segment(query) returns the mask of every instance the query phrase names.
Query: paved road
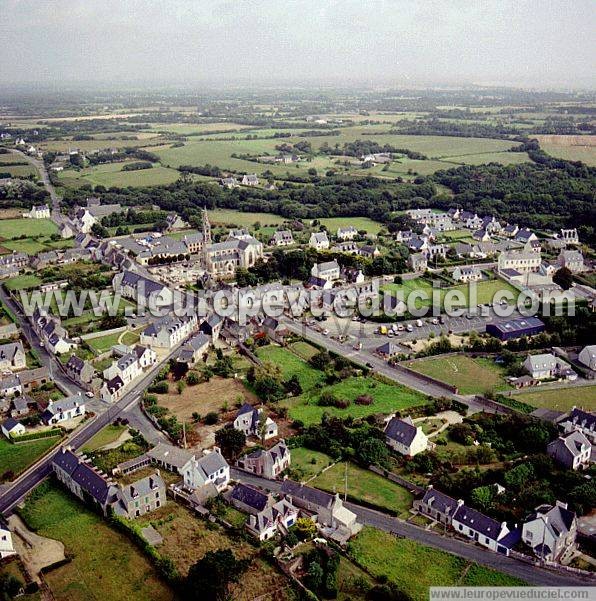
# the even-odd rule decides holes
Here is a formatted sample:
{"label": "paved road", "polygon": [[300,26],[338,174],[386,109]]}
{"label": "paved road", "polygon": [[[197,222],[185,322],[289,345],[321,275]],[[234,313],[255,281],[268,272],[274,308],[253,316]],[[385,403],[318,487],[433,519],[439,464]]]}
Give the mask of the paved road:
{"label": "paved road", "polygon": [[[442,550],[466,559],[519,578],[531,584],[541,586],[565,586],[594,585],[594,580],[581,578],[576,575],[561,573],[540,568],[515,559],[491,552],[473,544],[447,536],[443,536],[436,532],[426,530],[383,513],[369,509],[346,501],[345,506],[357,515],[359,522],[418,542],[427,546]],[[232,468],[231,476],[234,480],[266,489],[275,492],[279,491],[282,482],[269,480]]]}

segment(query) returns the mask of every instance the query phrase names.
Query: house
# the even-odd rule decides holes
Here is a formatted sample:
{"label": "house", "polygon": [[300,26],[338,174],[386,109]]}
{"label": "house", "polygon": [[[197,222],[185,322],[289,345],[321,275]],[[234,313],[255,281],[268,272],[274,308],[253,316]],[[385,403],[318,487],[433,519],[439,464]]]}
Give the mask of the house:
{"label": "house", "polygon": [[238,181],[233,177],[227,177],[221,179],[221,185],[226,188],[230,189],[238,187],[239,185]]}
{"label": "house", "polygon": [[473,266],[457,266],[454,270],[452,275],[454,280],[457,281],[467,283],[467,282],[478,281],[482,279],[482,274],[481,270],[477,267]]}
{"label": "house", "polygon": [[237,228],[229,230],[227,239],[249,240],[252,239],[252,236],[247,229],[243,228]]}
{"label": "house", "polygon": [[277,444],[269,449],[259,449],[243,457],[237,461],[237,467],[269,479],[275,479],[286,469],[291,465],[291,454],[284,440],[280,439]]}
{"label": "house", "polygon": [[577,530],[577,523],[576,514],[568,509],[566,504],[556,500],[555,506],[546,504],[537,507],[524,523],[522,529],[522,541],[531,547],[535,555],[544,561],[559,561],[563,555],[574,549]]}
{"label": "house", "polygon": [[340,266],[336,260],[326,262],[313,265],[311,270],[311,274],[313,277],[322,279],[326,281],[334,281],[340,279]]}
{"label": "house", "polygon": [[567,244],[571,245],[575,245],[579,244],[579,239],[577,229],[573,228],[574,229],[561,229],[559,239],[563,241],[567,246]]}
{"label": "house", "polygon": [[130,270],[125,270],[115,275],[112,282],[113,290],[124,297],[132,299],[138,303],[147,306],[160,308],[172,305],[174,301],[174,294],[168,287],[163,284],[140,275]]}
{"label": "house", "polygon": [[417,511],[444,525],[451,525],[453,516],[456,510],[459,506],[458,501],[443,493],[437,490],[431,485],[429,485],[422,499],[415,501],[412,507]]}
{"label": "house", "polygon": [[482,242],[487,242],[491,240],[491,236],[489,232],[484,229],[480,229],[473,232],[472,238],[473,236],[474,240],[476,240]]}
{"label": "house", "polygon": [[74,229],[67,223],[62,223],[59,228],[59,233],[62,239],[69,239],[74,237],[75,233]]}
{"label": "house", "polygon": [[71,379],[86,388],[90,387],[96,374],[95,369],[91,363],[80,358],[73,354],[68,360],[64,367],[67,374]]}
{"label": "house", "polygon": [[569,380],[573,380],[577,379],[577,375],[566,362],[550,353],[544,353],[546,354],[528,355],[522,365],[526,370],[534,379],[539,380],[553,378],[564,378]]}
{"label": "house", "polygon": [[418,272],[425,272],[428,267],[428,263],[427,256],[423,253],[415,253],[410,255],[409,260],[409,264],[413,271]]}
{"label": "house", "polygon": [[306,284],[307,288],[327,290],[333,288],[333,282],[330,280],[328,280],[314,276],[310,276]]}
{"label": "house", "polygon": [[488,216],[483,219],[482,224],[480,229],[485,231],[489,236],[494,235],[500,234],[503,228],[498,220],[493,216]]}
{"label": "house", "polygon": [[159,472],[153,473],[130,484],[118,486],[117,500],[113,506],[115,513],[126,517],[132,519],[143,515],[159,508],[166,503],[166,486]]}
{"label": "house", "polygon": [[10,375],[0,380],[0,396],[4,397],[22,393],[42,385],[50,381],[50,375],[47,366],[28,370],[24,370],[15,375]]}
{"label": "house", "polygon": [[151,462],[169,471],[180,474],[186,482],[188,473],[189,480],[192,463],[194,458],[194,453],[178,447],[164,443],[160,443],[145,453]]}
{"label": "house", "polygon": [[514,236],[514,240],[523,244],[533,241],[538,239],[536,235],[527,228],[523,228],[518,230]]}
{"label": "house", "polygon": [[271,339],[279,343],[283,343],[285,339],[290,333],[287,327],[280,323],[278,319],[271,317],[266,317],[263,321],[262,328],[266,335]]}
{"label": "house", "polygon": [[519,231],[519,227],[515,224],[509,224],[509,223],[502,229],[501,234],[509,238],[514,238],[518,232]]}
{"label": "house", "polygon": [[12,534],[8,528],[7,524],[3,521],[0,521],[0,559],[11,556],[16,554],[13,543],[12,538]]}
{"label": "house", "polygon": [[585,270],[583,254],[578,250],[568,250],[562,249],[558,257],[557,263],[560,268],[564,267],[568,269],[573,273],[581,273]]}
{"label": "house", "polygon": [[[265,415],[263,409],[257,409],[246,402],[238,411],[233,424],[234,428],[241,431],[247,436],[256,436],[265,440],[277,436],[278,431],[276,423],[272,419]],[[264,435],[261,434],[262,422],[265,417]]]}
{"label": "house", "polygon": [[183,345],[177,358],[177,362],[185,363],[190,367],[196,365],[206,354],[208,352],[211,341],[210,337],[201,332],[191,337],[184,345]]}
{"label": "house", "polygon": [[506,522],[499,522],[487,516],[472,508],[466,506],[460,499],[457,508],[454,513],[451,524],[456,533],[463,535],[477,542],[481,545],[488,548],[493,551],[508,555],[512,546],[519,541],[520,534],[518,530],[510,531],[508,528]]}
{"label": "house", "polygon": [[219,337],[223,324],[223,319],[219,315],[215,313],[211,313],[208,318],[201,323],[199,327],[199,331],[205,334],[210,337],[213,343],[215,343]]}
{"label": "house", "polygon": [[0,370],[15,370],[24,369],[26,366],[26,355],[21,341],[10,343],[0,345]]}
{"label": "house", "polygon": [[475,231],[481,228],[483,220],[478,215],[474,213],[473,215],[467,217],[464,224],[466,228]]}
{"label": "house", "polygon": [[376,353],[385,359],[390,359],[397,356],[403,352],[402,348],[399,344],[389,341],[376,348]]}
{"label": "house", "polygon": [[269,242],[270,245],[279,247],[282,246],[288,246],[294,244],[294,241],[292,233],[290,230],[279,230],[274,232]]}
{"label": "house", "polygon": [[167,315],[156,320],[149,325],[140,335],[140,344],[146,346],[153,348],[161,348],[170,349],[190,335],[198,326],[196,313],[189,316],[177,318],[179,317]]}
{"label": "house", "polygon": [[330,245],[328,237],[326,231],[316,232],[311,233],[309,240],[309,246],[318,250],[328,249]]}
{"label": "house", "polygon": [[18,421],[12,417],[8,417],[1,425],[1,429],[3,434],[9,439],[20,436],[24,434],[26,430],[25,426]]}
{"label": "house", "polygon": [[357,521],[357,516],[344,506],[339,494],[332,494],[300,484],[290,479],[285,479],[280,490],[280,494],[293,505],[315,515],[317,521],[321,526],[331,529],[330,538],[340,542],[345,542],[360,530],[361,526]]}
{"label": "house", "polygon": [[396,241],[403,244],[408,244],[412,239],[415,235],[412,230],[407,230],[405,231],[401,230],[397,232],[396,232],[394,236]]}
{"label": "house", "polygon": [[578,361],[583,365],[592,371],[596,371],[596,345],[588,345],[581,350],[578,356]]}
{"label": "house", "polygon": [[348,283],[351,284],[360,284],[364,283],[366,279],[362,270],[358,268],[344,267],[340,272],[340,277]]}
{"label": "house", "polygon": [[174,212],[168,214],[166,218],[167,228],[168,231],[174,231],[188,228],[191,226],[176,213]]}
{"label": "house", "polygon": [[220,492],[226,488],[230,479],[230,469],[228,464],[217,447],[214,447],[213,450],[209,451],[198,459],[193,458],[192,467],[190,474],[190,482],[185,476],[185,484],[190,485],[191,488],[199,488],[207,486],[215,486],[216,490]]}
{"label": "house", "polygon": [[46,409],[41,415],[41,419],[46,425],[51,425],[85,415],[86,411],[85,406],[85,401],[82,395],[79,393],[56,401],[50,400]]}
{"label": "house", "polygon": [[387,424],[385,430],[385,434],[386,442],[389,447],[402,455],[411,457],[426,450],[428,446],[428,439],[420,427],[416,427],[409,416],[403,419],[396,417],[391,418]]}
{"label": "house", "polygon": [[242,185],[249,186],[256,186],[260,183],[256,174],[245,174],[242,179],[241,181]]}
{"label": "house", "polygon": [[351,240],[358,235],[358,230],[353,226],[349,226],[347,227],[339,227],[337,230],[337,239],[344,241]]}
{"label": "house", "polygon": [[10,397],[21,394],[23,390],[22,384],[18,375],[8,375],[0,380],[0,397]]}
{"label": "house", "polygon": [[369,245],[364,245],[359,249],[358,253],[359,255],[370,259],[375,258],[381,255],[381,253],[377,246]]}
{"label": "house", "polygon": [[244,513],[255,515],[263,511],[265,508],[273,503],[273,498],[271,494],[257,489],[249,485],[239,483],[233,488],[228,497],[228,500],[235,508]]}
{"label": "house", "polygon": [[406,211],[407,215],[414,221],[424,222],[425,223],[430,217],[432,213],[432,209],[426,208],[422,209],[410,209]]}
{"label": "house", "polygon": [[575,430],[580,431],[593,445],[596,441],[596,415],[573,406],[572,410],[564,420],[560,422],[560,425],[566,434]]}
{"label": "house", "polygon": [[512,269],[522,273],[538,272],[542,262],[540,253],[537,253],[523,249],[517,250],[502,251],[498,258],[498,271],[501,272],[507,269]]}
{"label": "house", "polygon": [[574,430],[566,434],[562,435],[547,445],[547,454],[564,467],[568,469],[577,470],[587,468],[589,464],[592,448],[590,442],[582,432],[578,430]]}
{"label": "house", "polygon": [[33,205],[29,212],[23,214],[23,217],[34,219],[50,219],[50,210],[49,205],[45,204],[43,205]]}
{"label": "house", "polygon": [[109,403],[115,403],[125,394],[125,384],[120,376],[116,376],[106,381],[105,381],[100,390],[100,396],[103,401]]}
{"label": "house", "polygon": [[29,404],[35,404],[32,398],[26,395],[21,395],[13,398],[12,403],[12,409],[10,413],[11,417],[16,418],[20,417],[29,413]]}

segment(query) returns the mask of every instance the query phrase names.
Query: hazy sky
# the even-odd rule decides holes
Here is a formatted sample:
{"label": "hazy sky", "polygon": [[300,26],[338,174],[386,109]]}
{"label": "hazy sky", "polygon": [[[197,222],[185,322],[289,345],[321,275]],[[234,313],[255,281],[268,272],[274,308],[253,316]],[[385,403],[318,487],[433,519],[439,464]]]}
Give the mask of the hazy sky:
{"label": "hazy sky", "polygon": [[439,83],[498,83],[533,86],[596,86],[596,2],[592,0],[151,0],[0,0],[0,78],[4,83],[21,82],[125,81],[188,82],[202,81],[260,83],[276,81],[315,80],[332,83],[381,82],[394,84]]}

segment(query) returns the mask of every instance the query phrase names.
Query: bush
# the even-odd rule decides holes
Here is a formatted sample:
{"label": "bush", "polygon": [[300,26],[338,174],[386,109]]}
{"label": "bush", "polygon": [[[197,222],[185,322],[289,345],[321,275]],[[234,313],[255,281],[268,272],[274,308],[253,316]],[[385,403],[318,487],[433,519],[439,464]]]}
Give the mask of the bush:
{"label": "bush", "polygon": [[159,394],[167,394],[169,391],[169,386],[167,381],[163,380],[153,384],[149,387],[149,392],[151,392]]}
{"label": "bush", "polygon": [[211,412],[207,413],[204,419],[204,423],[207,425],[213,425],[217,424],[219,420],[219,415],[215,412]]}
{"label": "bush", "polygon": [[373,398],[369,395],[359,395],[355,400],[355,404],[368,406],[372,404],[373,402]]}

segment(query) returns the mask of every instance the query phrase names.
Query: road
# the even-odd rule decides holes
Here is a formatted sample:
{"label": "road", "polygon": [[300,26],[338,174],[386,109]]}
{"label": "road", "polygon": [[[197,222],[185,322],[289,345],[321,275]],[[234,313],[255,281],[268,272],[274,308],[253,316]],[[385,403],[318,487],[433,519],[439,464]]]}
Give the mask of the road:
{"label": "road", "polygon": [[[416,541],[426,546],[432,547],[452,554],[521,579],[531,584],[539,586],[570,586],[593,585],[594,581],[590,579],[585,579],[575,575],[548,570],[531,565],[514,558],[501,555],[484,549],[475,545],[450,536],[445,536],[433,531],[428,531],[422,528],[377,511],[369,509],[346,501],[345,506],[356,514],[360,523]],[[262,488],[277,493],[281,487],[281,482],[269,480],[232,468],[231,476],[234,480]]]}

